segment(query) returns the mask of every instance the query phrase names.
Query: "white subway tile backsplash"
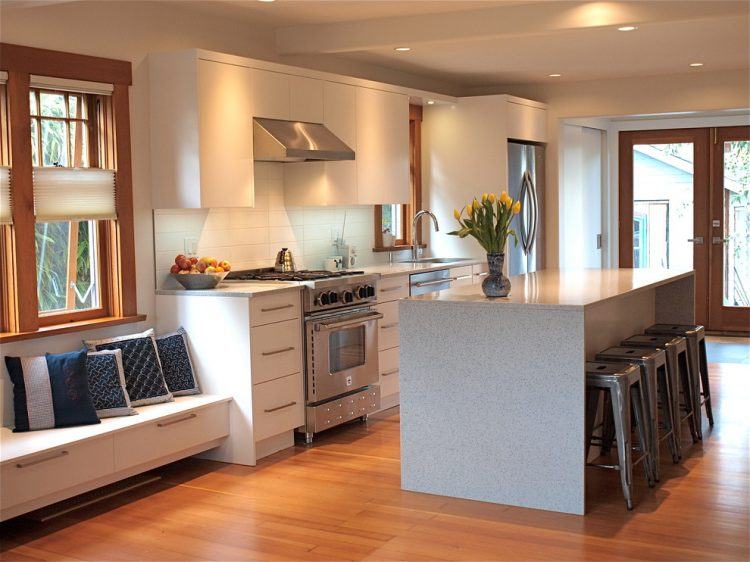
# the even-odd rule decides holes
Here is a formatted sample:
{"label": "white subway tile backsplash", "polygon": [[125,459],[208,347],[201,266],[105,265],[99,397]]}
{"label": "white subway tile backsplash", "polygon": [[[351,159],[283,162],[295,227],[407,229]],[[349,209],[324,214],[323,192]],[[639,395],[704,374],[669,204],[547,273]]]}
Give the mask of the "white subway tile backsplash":
{"label": "white subway tile backsplash", "polygon": [[283,165],[275,163],[255,162],[255,207],[238,209],[164,209],[154,211],[155,255],[158,286],[171,286],[168,273],[175,255],[185,251],[184,240],[189,237],[197,240],[197,255],[207,255],[231,261],[234,269],[249,269],[272,266],[277,252],[283,245],[293,252],[297,268],[323,268],[325,258],[338,254],[332,239],[340,234],[346,216],[345,240],[358,248],[359,264],[364,265],[386,261],[388,255],[371,253],[374,237],[373,206],[325,207],[298,207],[285,204],[283,186]]}

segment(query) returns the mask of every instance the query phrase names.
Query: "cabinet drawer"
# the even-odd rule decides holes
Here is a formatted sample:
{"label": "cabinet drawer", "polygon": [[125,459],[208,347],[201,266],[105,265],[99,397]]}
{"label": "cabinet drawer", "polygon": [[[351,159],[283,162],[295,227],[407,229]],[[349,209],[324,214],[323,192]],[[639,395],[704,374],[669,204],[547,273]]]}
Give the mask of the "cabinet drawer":
{"label": "cabinet drawer", "polygon": [[461,266],[463,267],[452,268],[450,271],[450,277],[457,279],[451,283],[451,287],[457,287],[465,285],[471,285],[473,280],[473,270],[472,266]]}
{"label": "cabinet drawer", "polygon": [[378,350],[384,350],[399,346],[399,329],[398,325],[399,321],[399,301],[393,301],[376,305],[374,308],[384,316],[378,322]]}
{"label": "cabinet drawer", "polygon": [[381,397],[388,396],[399,392],[399,347],[379,352],[379,378]]}
{"label": "cabinet drawer", "polygon": [[409,275],[403,276],[393,277],[382,279],[378,282],[378,293],[377,297],[379,302],[387,302],[409,297]]}
{"label": "cabinet drawer", "polygon": [[220,403],[196,410],[180,413],[157,420],[151,423],[114,434],[114,462],[116,471],[154,460],[228,435],[229,431],[229,412],[227,403]]}
{"label": "cabinet drawer", "polygon": [[301,328],[299,318],[282,322],[255,327],[251,329],[252,379],[254,385],[302,371],[302,353]]}
{"label": "cabinet drawer", "polygon": [[304,424],[304,394],[302,373],[291,375],[253,386],[253,424],[254,438],[256,442],[300,426]]}
{"label": "cabinet drawer", "polygon": [[[4,509],[105,476],[113,472],[113,441],[111,436],[105,436],[100,438],[65,446],[16,461],[12,461],[3,465],[0,471],[0,492]],[[66,431],[58,429],[50,431]]]}
{"label": "cabinet drawer", "polygon": [[487,263],[482,263],[480,264],[476,264],[472,266],[472,274],[474,283],[480,283],[483,281],[484,277],[488,275],[488,267]]}
{"label": "cabinet drawer", "polygon": [[284,321],[300,317],[301,299],[299,291],[287,291],[289,292],[276,293],[260,296],[255,296],[250,299],[250,323],[252,327],[272,323]]}

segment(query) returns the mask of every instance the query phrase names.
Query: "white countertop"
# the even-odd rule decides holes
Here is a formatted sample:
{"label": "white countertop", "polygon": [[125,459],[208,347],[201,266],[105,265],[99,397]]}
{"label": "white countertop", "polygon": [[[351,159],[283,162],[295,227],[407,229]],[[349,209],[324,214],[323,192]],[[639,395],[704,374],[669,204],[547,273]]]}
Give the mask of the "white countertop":
{"label": "white countertop", "polygon": [[473,259],[461,259],[457,261],[446,263],[411,263],[395,262],[391,264],[381,264],[357,268],[355,269],[363,271],[368,274],[379,274],[384,278],[415,273],[419,273],[438,270],[473,265],[483,263],[483,260]]}
{"label": "white countertop", "polygon": [[236,297],[242,297],[247,298],[256,295],[271,292],[294,291],[300,291],[303,284],[293,281],[266,281],[262,282],[256,281],[238,281],[236,282],[222,282],[214,289],[201,290],[169,289],[160,289],[156,291],[157,295],[203,296]]}
{"label": "white countertop", "polygon": [[628,294],[660,286],[693,275],[693,270],[641,269],[605,269],[559,270],[546,269],[529,274],[510,277],[512,288],[509,296],[502,298],[488,298],[483,293],[480,284],[459,287],[409,298],[410,301],[434,301],[460,303],[490,303],[500,305],[512,304],[557,307],[586,307]]}

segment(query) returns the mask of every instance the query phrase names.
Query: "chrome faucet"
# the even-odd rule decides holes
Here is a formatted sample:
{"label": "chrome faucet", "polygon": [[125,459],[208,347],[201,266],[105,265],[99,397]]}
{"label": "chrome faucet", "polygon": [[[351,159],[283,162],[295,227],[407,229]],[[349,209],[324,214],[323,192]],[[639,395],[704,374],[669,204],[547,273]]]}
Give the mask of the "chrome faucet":
{"label": "chrome faucet", "polygon": [[418,258],[418,250],[417,229],[419,221],[423,215],[428,215],[432,219],[436,232],[439,232],[439,227],[437,218],[430,210],[420,210],[414,216],[412,224],[412,259],[417,262]]}

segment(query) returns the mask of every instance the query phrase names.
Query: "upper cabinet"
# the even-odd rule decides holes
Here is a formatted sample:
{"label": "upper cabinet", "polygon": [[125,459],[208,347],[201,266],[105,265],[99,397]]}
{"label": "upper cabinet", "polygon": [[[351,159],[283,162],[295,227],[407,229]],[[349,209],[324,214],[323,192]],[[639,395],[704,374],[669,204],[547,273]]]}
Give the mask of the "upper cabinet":
{"label": "upper cabinet", "polygon": [[547,142],[547,113],[546,106],[541,103],[512,96],[506,96],[507,122],[507,135],[508,139],[536,142],[542,143]]}
{"label": "upper cabinet", "polygon": [[324,119],[324,81],[316,79],[298,76],[290,76],[290,120],[315,123],[321,123]]}
{"label": "upper cabinet", "polygon": [[201,60],[179,53],[153,55],[149,56],[151,129],[151,172],[154,208],[253,207],[254,201],[252,118],[251,93],[252,79],[250,69],[239,66]]}
{"label": "upper cabinet", "polygon": [[357,172],[357,200],[359,204],[408,203],[410,198],[409,177],[409,101],[407,95],[366,88],[357,88],[356,97],[356,150]]}
{"label": "upper cabinet", "polygon": [[275,119],[290,120],[290,75],[281,73],[255,69],[251,69],[252,83],[251,98],[252,102],[253,116]]}

